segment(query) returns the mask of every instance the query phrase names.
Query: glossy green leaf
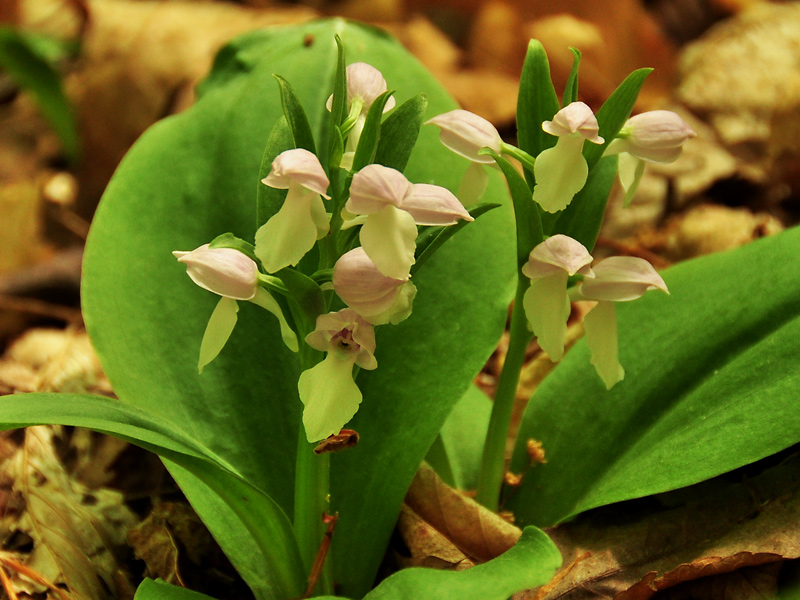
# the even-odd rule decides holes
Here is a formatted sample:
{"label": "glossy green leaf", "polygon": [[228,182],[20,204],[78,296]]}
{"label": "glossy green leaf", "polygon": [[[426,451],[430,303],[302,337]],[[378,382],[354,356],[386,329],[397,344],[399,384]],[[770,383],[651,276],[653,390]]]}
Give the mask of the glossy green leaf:
{"label": "glossy green leaf", "polygon": [[405,569],[387,578],[366,596],[364,600],[403,600],[407,599],[422,600],[506,600],[516,592],[541,586],[551,580],[562,561],[559,551],[545,533],[533,527],[528,527],[523,532],[517,544],[500,556],[486,563],[461,571],[452,571],[418,568]]}
{"label": "glossy green leaf", "polygon": [[278,74],[273,75],[278,82],[280,89],[281,99],[284,116],[291,132],[295,148],[302,148],[316,154],[315,141],[308,119],[301,103],[297,97],[290,83]]}
{"label": "glossy green leaf", "polygon": [[160,455],[182,486],[193,506],[244,578],[251,586],[258,600],[281,600],[298,594],[304,587],[304,577],[291,525],[283,511],[266,495],[239,477],[225,459],[209,451],[201,442],[139,409],[116,400],[98,396],[61,394],[28,394],[24,396],[7,396],[0,398],[0,428],[7,429],[46,423],[85,427],[123,439]]}
{"label": "glossy green leaf", "polygon": [[427,99],[423,94],[418,94],[394,109],[383,122],[380,129],[380,136],[374,162],[400,171],[404,171],[419,134],[427,106]]}
{"label": "glossy green leaf", "polygon": [[601,159],[591,171],[584,187],[573,199],[569,206],[558,214],[550,234],[562,233],[579,241],[591,252],[599,234],[604,218],[609,195],[617,174],[617,156],[609,156]]}
{"label": "glossy green leaf", "polygon": [[381,124],[384,108],[389,98],[392,96],[393,92],[385,92],[378,97],[371,105],[368,112],[359,142],[353,161],[353,172],[357,172],[367,165],[373,162],[378,146],[381,130]]}
{"label": "glossy green leaf", "polygon": [[134,596],[134,600],[213,600],[210,596],[168,583],[162,580],[156,580],[145,578],[139,586]]}
{"label": "glossy green leaf", "polygon": [[570,51],[573,53],[574,57],[573,65],[567,79],[562,99],[562,108],[578,100],[578,83],[579,69],[581,58],[581,53],[577,48],[570,47]]}
{"label": "glossy green leaf", "polygon": [[[436,81],[396,41],[374,29],[336,19],[247,34],[223,49],[193,108],[160,123],[144,134],[121,164],[99,206],[86,249],[83,291],[85,321],[117,395],[192,439],[202,440],[204,449],[233,466],[247,481],[273,498],[291,519],[293,508],[293,476],[301,407],[296,388],[300,362],[283,346],[275,318],[250,303],[241,303],[238,325],[219,357],[198,376],[195,369],[201,336],[217,298],[194,285],[170,252],[194,248],[227,231],[251,241],[256,229],[256,191],[268,137],[283,111],[271,73],[282,74],[303,104],[317,141],[330,118],[325,105],[337,68],[336,34],[341,35],[349,62],[365,61],[382,71],[400,104],[423,92],[434,115],[457,107]],[[418,291],[412,316],[398,326],[378,327],[376,357],[380,368],[357,376],[365,400],[351,425],[362,436],[358,447],[332,456],[332,507],[340,512],[331,558],[344,595],[362,596],[372,584],[409,483],[454,403],[459,399],[494,348],[503,328],[514,279],[513,225],[508,207],[488,213],[445,244],[414,278]],[[423,128],[405,171],[411,182],[431,182],[456,190],[466,162],[440,145],[435,128]],[[493,174],[485,201],[508,202],[500,175]],[[233,545],[232,558],[245,561],[250,550]],[[259,224],[276,208],[260,201]]]}
{"label": "glossy green leaf", "polygon": [[67,158],[74,162],[80,154],[80,140],[72,107],[64,92],[59,73],[53,68],[48,60],[48,55],[52,46],[44,45],[36,37],[4,25],[0,30],[0,67],[24,89],[34,96],[42,113],[53,127],[60,139]]}
{"label": "glossy green leaf", "polygon": [[[545,133],[541,126],[543,121],[552,119],[560,107],[558,97],[552,83],[548,58],[543,46],[538,40],[530,40],[520,79],[520,86],[518,96],[517,115],[518,140],[521,149],[535,157],[542,151],[555,145],[556,138]],[[530,188],[533,189],[534,182],[533,173],[526,169],[525,176]]]}
{"label": "glossy green leaf", "polygon": [[518,472],[526,467],[524,441],[529,437],[542,441],[548,462],[529,471],[509,503],[520,522],[551,525],[591,508],[690,485],[755,461],[800,442],[800,410],[796,401],[800,375],[795,367],[800,359],[800,269],[796,260],[800,251],[800,229],[796,228],[736,250],[685,262],[663,273],[672,295],[650,292],[638,301],[617,304],[621,361],[627,377],[608,393],[589,364],[588,349],[581,341],[536,391],[524,416],[512,469]]}
{"label": "glossy green leaf", "polygon": [[492,407],[492,402],[480,389],[473,385],[467,391],[449,415],[436,441],[429,452],[426,461],[435,469],[437,473],[449,486],[464,490],[476,489],[484,441],[487,433]]}

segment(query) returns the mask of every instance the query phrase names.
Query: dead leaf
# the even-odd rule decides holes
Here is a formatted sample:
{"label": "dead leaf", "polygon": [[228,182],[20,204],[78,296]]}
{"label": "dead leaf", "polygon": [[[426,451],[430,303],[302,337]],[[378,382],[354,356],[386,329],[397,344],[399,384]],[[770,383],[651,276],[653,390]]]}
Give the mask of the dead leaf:
{"label": "dead leaf", "polygon": [[[105,600],[115,595],[115,580],[120,567],[115,556],[115,548],[125,545],[127,531],[136,521],[136,517],[125,507],[121,494],[106,489],[90,490],[69,477],[55,453],[53,445],[53,429],[45,427],[31,427],[26,430],[24,445],[3,466],[3,474],[14,482],[13,490],[19,492],[25,500],[27,510],[12,527],[29,535],[33,539],[34,548],[25,564],[49,581],[66,585],[73,600]],[[46,591],[40,586],[18,577],[13,580],[15,590],[29,593]]]}
{"label": "dead leaf", "polygon": [[467,556],[477,562],[485,562],[503,553],[515,544],[521,534],[521,530],[468,497],[444,484],[431,467],[424,462],[415,476],[405,500],[406,504],[420,517],[448,539],[456,547]]}
{"label": "dead leaf", "polygon": [[656,592],[690,580],[733,571],[745,567],[800,557],[800,457],[795,456],[751,479],[731,483],[731,475],[659,496],[663,507],[653,508],[653,500],[636,505],[630,502],[595,510],[569,523],[547,531],[561,551],[566,565],[587,552],[592,555],[546,596],[546,600],[576,600],[588,597],[621,600],[647,600]]}
{"label": "dead leaf", "polygon": [[461,570],[474,566],[474,563],[449,540],[441,533],[415,513],[407,504],[403,504],[398,522],[398,529],[412,557],[402,560],[403,567],[424,567],[442,570]]}

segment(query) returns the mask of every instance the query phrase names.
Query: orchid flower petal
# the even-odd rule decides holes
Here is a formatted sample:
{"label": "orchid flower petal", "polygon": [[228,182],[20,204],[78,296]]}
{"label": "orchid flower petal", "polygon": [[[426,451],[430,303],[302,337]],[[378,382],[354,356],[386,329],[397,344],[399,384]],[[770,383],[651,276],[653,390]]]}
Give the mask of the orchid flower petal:
{"label": "orchid flower petal", "polygon": [[[348,99],[349,103],[356,99],[362,100],[364,107],[361,112],[367,112],[374,101],[382,94],[388,90],[387,83],[379,70],[369,64],[361,62],[357,62],[347,66],[346,73]],[[395,103],[394,98],[389,98],[384,108],[383,113],[394,107]]]}
{"label": "orchid flower petal", "polygon": [[367,321],[374,325],[389,323],[397,324],[409,316],[412,309],[412,303],[417,288],[407,279],[395,279],[382,274],[361,247],[352,250],[340,257],[333,269],[333,287],[341,299]]}
{"label": "orchid flower petal", "polygon": [[400,207],[405,197],[411,193],[412,185],[400,171],[377,164],[371,164],[358,171],[353,177],[350,189],[350,197],[345,206],[346,210],[354,214],[374,214],[389,205]]}
{"label": "orchid flower petal", "polygon": [[238,300],[249,300],[256,294],[258,268],[255,262],[244,254],[237,250],[229,248],[210,248],[207,243],[190,252],[176,251],[172,254],[182,263],[186,264],[188,275],[196,285],[221,296]]}
{"label": "orchid flower petal", "polygon": [[618,341],[616,312],[614,303],[601,301],[584,316],[584,324],[588,346],[591,352],[591,362],[608,390],[616,384],[624,378],[625,372],[619,361],[618,350]]}
{"label": "orchid flower petal", "polygon": [[299,346],[296,334],[289,325],[278,302],[263,288],[259,288],[255,296],[251,301],[274,315],[278,320],[282,339],[285,345],[293,352],[299,352]]}
{"label": "orchid flower petal", "polygon": [[321,440],[338,433],[341,429],[356,413],[362,400],[362,394],[352,377],[354,357],[342,357],[331,351],[324,360],[301,374],[298,383],[299,396],[304,405],[303,422],[308,441],[313,442]]}
{"label": "orchid flower petal", "polygon": [[530,287],[526,292],[523,298],[523,306],[528,320],[541,348],[548,354],[553,362],[560,360],[563,355],[564,347],[567,331],[567,322],[571,309],[567,291],[568,274],[564,271],[560,271],[549,276],[533,280]]}
{"label": "orchid flower petal", "polygon": [[208,321],[201,343],[198,365],[198,372],[202,373],[205,366],[218,356],[231,334],[237,321],[238,305],[236,300],[222,296],[217,304]]}
{"label": "orchid flower petal", "polygon": [[630,301],[639,298],[650,289],[659,289],[665,293],[669,293],[665,282],[648,261],[637,257],[610,257],[598,263],[593,269],[595,277],[591,279],[585,279],[580,286],[580,292],[586,299],[602,301]]}
{"label": "orchid flower petal", "polygon": [[440,140],[443,145],[452,151],[475,163],[488,164],[493,164],[494,160],[491,156],[479,155],[478,151],[487,146],[500,155],[502,140],[497,130],[489,121],[475,114],[465,110],[458,109],[434,117],[425,123],[435,125],[441,128]]}
{"label": "orchid flower petal", "polygon": [[369,215],[360,232],[361,246],[382,274],[395,279],[408,279],[411,267],[415,261],[414,253],[416,246],[417,230],[413,215],[390,205],[377,212]]}
{"label": "orchid flower petal", "polygon": [[457,224],[458,220],[473,221],[474,219],[464,207],[455,195],[444,187],[428,184],[412,184],[411,193],[404,197],[399,207],[413,216],[416,224],[421,225],[446,226]]}
{"label": "orchid flower petal", "polygon": [[337,352],[341,354],[354,354],[356,364],[365,369],[371,370],[377,368],[377,363],[374,357],[375,346],[374,327],[362,318],[353,309],[347,308],[336,312],[328,313],[318,316],[315,325],[315,330],[306,336],[305,341],[312,347],[318,350],[328,352]]}
{"label": "orchid flower petal", "polygon": [[570,276],[580,274],[586,277],[594,277],[590,264],[593,259],[586,248],[578,241],[568,236],[561,234],[556,234],[536,246],[530,253],[528,262],[522,268],[522,273],[532,279],[536,279],[548,276],[563,271]]}
{"label": "orchid flower petal", "polygon": [[619,138],[612,141],[605,153],[606,155],[622,152],[630,153],[640,159],[652,162],[665,163],[673,162],[678,159],[682,152],[683,145],[696,134],[686,122],[678,115],[671,111],[658,110],[642,113],[630,118],[621,129]]}
{"label": "orchid flower petal", "polygon": [[266,185],[278,189],[290,189],[295,184],[329,199],[326,193],[329,184],[329,180],[316,155],[307,150],[300,148],[295,148],[283,152],[274,159],[271,170],[268,176],[261,181]]}
{"label": "orchid flower petal", "polygon": [[584,138],[577,136],[561,136],[555,146],[541,152],[536,159],[534,167],[534,174],[536,181],[533,193],[533,199],[547,212],[554,213],[562,210],[570,204],[573,198],[585,185],[588,175],[588,167],[582,152]]}
{"label": "orchid flower petal", "polygon": [[273,273],[287,266],[296,265],[315,244],[320,235],[327,233],[327,228],[320,232],[319,206],[314,210],[313,203],[315,198],[320,202],[319,197],[314,193],[303,189],[297,185],[292,185],[281,209],[259,228],[255,237],[255,253],[268,273]]}
{"label": "orchid flower petal", "polygon": [[604,139],[598,135],[599,125],[590,107],[582,102],[573,102],[557,112],[552,121],[543,121],[542,128],[545,132],[555,136],[562,137],[576,135],[595,144],[604,144]]}
{"label": "orchid flower petal", "polygon": [[489,175],[486,169],[482,164],[473,162],[467,168],[462,178],[458,191],[458,197],[463,202],[464,206],[471,206],[479,202],[488,187],[489,179]]}
{"label": "orchid flower petal", "polygon": [[623,203],[623,207],[628,207],[633,201],[644,171],[645,162],[631,154],[627,153],[621,153],[618,158],[618,175],[620,183],[625,193]]}

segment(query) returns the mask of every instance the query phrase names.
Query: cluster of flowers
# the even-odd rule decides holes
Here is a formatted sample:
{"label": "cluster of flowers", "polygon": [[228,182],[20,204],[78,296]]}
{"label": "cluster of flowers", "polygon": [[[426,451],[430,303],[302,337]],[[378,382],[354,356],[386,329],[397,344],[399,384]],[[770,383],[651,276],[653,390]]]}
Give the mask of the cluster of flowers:
{"label": "cluster of flowers", "polygon": [[[585,278],[571,295],[573,299],[597,301],[596,305],[587,315],[584,322],[593,364],[608,390],[624,378],[624,371],[618,360],[618,343],[614,302],[635,300],[651,289],[668,290],[663,280],[646,260],[633,257],[614,257],[603,260],[592,269],[593,257],[579,241],[558,233],[533,248],[521,273],[532,280],[524,298],[525,315],[542,348],[554,362],[562,358],[570,310],[569,277],[580,275]],[[532,164],[535,181],[532,198],[546,212],[553,213],[564,210],[586,183],[589,169],[583,154],[584,142],[603,144],[597,120],[589,107],[581,102],[573,102],[561,109],[551,121],[543,121],[542,130],[558,138],[555,146],[541,152]],[[618,135],[606,148],[605,155],[619,154],[619,178],[629,203],[641,178],[644,161],[670,163],[678,158],[686,141],[696,134],[674,111],[656,110],[629,118]],[[493,125],[478,115],[462,110],[455,110],[428,121],[441,127],[441,142],[448,148],[473,162],[475,166],[493,163],[492,157],[480,152],[487,147],[495,152],[518,156],[519,150],[503,142]],[[471,181],[477,180],[474,172],[468,173]]]}
{"label": "cluster of flowers", "polygon": [[[347,201],[342,211],[342,231],[360,225],[359,238],[361,245],[341,254],[333,268],[331,286],[347,308],[317,316],[316,329],[305,336],[305,344],[328,354],[322,361],[303,372],[298,382],[299,396],[304,405],[303,421],[309,443],[338,433],[357,411],[363,396],[353,379],[354,365],[367,370],[376,369],[374,325],[399,323],[410,315],[416,291],[409,274],[415,261],[417,225],[446,226],[473,219],[455,195],[441,186],[411,183],[399,170],[372,163],[353,174]],[[316,154],[298,148],[285,151],[274,159],[271,170],[262,183],[273,188],[288,190],[283,206],[256,232],[254,253],[267,275],[286,268],[296,266],[318,241],[330,233],[331,217],[322,198],[328,199],[329,179]],[[298,337],[287,321],[279,304],[263,286],[267,280],[260,272],[257,262],[242,252],[229,248],[213,248],[206,244],[190,252],[173,252],[196,284],[222,297],[209,320],[201,345],[199,365],[200,370],[219,354],[232,332],[237,318],[237,300],[249,300],[278,317],[284,342],[293,351],[298,351]],[[352,122],[341,167],[350,170],[369,107],[388,88],[380,72],[363,62],[347,66],[347,96]],[[384,110],[395,106],[391,98]]]}
{"label": "cluster of flowers", "polygon": [[[360,225],[359,246],[342,253],[333,267],[331,286],[347,308],[317,316],[316,329],[305,336],[304,343],[327,354],[322,361],[302,372],[298,383],[299,395],[304,405],[303,422],[310,443],[337,433],[356,413],[363,396],[353,380],[354,367],[376,369],[374,325],[397,324],[410,315],[416,289],[409,276],[414,263],[418,225],[447,226],[473,218],[454,194],[440,186],[410,183],[400,171],[373,163],[352,174],[349,196],[341,211],[343,231]],[[235,327],[239,300],[251,301],[277,316],[285,345],[296,353],[299,348],[297,334],[285,317],[280,304],[268,293],[268,275],[296,265],[324,237],[331,234],[331,216],[326,209],[330,181],[316,154],[303,149],[289,149],[276,157],[263,185],[288,190],[283,206],[256,233],[253,258],[236,249],[204,245],[190,252],[174,252],[196,285],[222,296],[209,321],[201,344],[199,370],[219,354]],[[571,296],[598,302],[585,321],[594,366],[609,389],[625,375],[618,359],[614,302],[636,299],[649,289],[667,290],[663,280],[645,260],[627,257],[608,258],[593,267],[590,252],[577,241],[559,233],[534,247],[521,273],[532,281],[523,301],[526,314],[539,343],[555,362],[562,357],[570,306],[569,277],[580,274],[584,278]],[[528,161],[536,179],[532,199],[550,214],[563,210],[587,182],[588,168],[582,153],[584,142],[603,144],[595,116],[587,105],[574,101],[541,125],[544,131],[558,138],[556,145]],[[625,168],[620,167],[620,179],[631,195],[641,173],[641,161],[671,162],[679,156],[683,143],[695,134],[674,112],[654,111],[631,118],[605,153],[626,153]],[[480,151],[486,148],[518,157],[525,154],[503,142],[491,123],[467,111],[455,110],[427,121],[440,127],[442,144],[473,162],[466,191],[471,201],[482,195],[488,178],[483,167],[494,160]],[[388,88],[380,72],[363,62],[347,66],[348,135],[341,167],[350,170],[370,105]],[[394,107],[391,97],[383,110]]]}

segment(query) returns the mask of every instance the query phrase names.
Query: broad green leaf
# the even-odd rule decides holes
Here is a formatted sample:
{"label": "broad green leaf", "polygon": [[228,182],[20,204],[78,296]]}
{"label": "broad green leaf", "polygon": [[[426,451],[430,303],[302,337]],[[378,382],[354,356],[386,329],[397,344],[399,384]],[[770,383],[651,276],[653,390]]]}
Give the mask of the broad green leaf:
{"label": "broad green leaf", "polygon": [[602,225],[611,188],[616,178],[617,172],[617,156],[609,156],[601,159],[590,172],[584,187],[573,199],[569,206],[558,214],[557,218],[550,234],[562,233],[579,241],[591,252],[594,246]]}
{"label": "broad green leaf", "polygon": [[800,250],[800,227],[729,252],[688,261],[662,273],[672,295],[651,292],[636,302],[617,304],[621,361],[627,377],[608,393],[590,365],[586,345],[581,341],[536,391],[523,419],[512,469],[517,472],[526,469],[525,440],[531,438],[542,441],[548,462],[529,471],[509,503],[520,522],[551,525],[591,508],[687,486],[750,463],[800,442],[800,409],[797,404],[800,352],[800,269],[796,260]]}
{"label": "broad green leaf", "polygon": [[[144,134],[120,165],[98,209],[85,254],[83,294],[85,320],[105,370],[119,396],[188,438],[200,440],[204,449],[235,469],[245,480],[274,499],[291,520],[293,509],[293,475],[301,408],[296,389],[300,361],[283,346],[275,318],[249,303],[242,303],[237,326],[219,357],[198,376],[195,369],[201,336],[217,298],[194,285],[170,252],[198,247],[226,231],[251,241],[256,229],[256,186],[270,130],[283,113],[271,73],[278,73],[291,83],[317,140],[330,117],[325,105],[338,65],[334,34],[341,36],[349,62],[364,61],[380,69],[400,104],[423,92],[434,115],[457,107],[437,82],[396,41],[376,30],[337,19],[247,34],[222,50],[209,77],[198,89],[198,101],[191,109],[160,123]],[[514,279],[513,226],[508,207],[487,214],[444,245],[414,278],[418,291],[412,316],[399,325],[377,328],[377,370],[357,376],[364,398],[352,426],[362,436],[358,447],[332,456],[332,507],[340,513],[331,556],[343,594],[355,597],[365,594],[373,581],[410,481],[454,403],[459,399],[494,348],[503,328]],[[423,128],[405,171],[411,182],[432,182],[456,190],[466,162],[440,145],[435,128]],[[507,202],[507,194],[500,176],[493,173],[485,201]],[[250,548],[236,549],[235,540],[227,545],[234,562],[249,560]],[[278,207],[261,205],[258,224]],[[186,492],[195,503],[200,492],[192,487]]]}
{"label": "broad green leaf", "polygon": [[[518,95],[517,116],[518,140],[521,149],[535,157],[542,151],[555,145],[556,138],[545,133],[541,126],[543,121],[552,119],[559,109],[559,101],[551,80],[549,62],[544,48],[540,42],[532,39],[529,44],[520,79],[520,86]],[[533,189],[534,182],[533,173],[526,169],[525,176],[530,188]]]}
{"label": "broad green leaf", "polygon": [[502,555],[486,563],[459,572],[420,568],[405,569],[387,578],[366,596],[365,600],[500,600],[506,600],[516,592],[541,586],[551,580],[562,561],[559,551],[545,533],[533,527],[526,527],[517,543]]}
{"label": "broad green leaf", "polygon": [[72,161],[78,160],[80,151],[80,140],[74,115],[69,101],[65,95],[59,74],[48,61],[48,55],[53,46],[43,44],[39,38],[4,25],[0,30],[0,67],[24,89],[32,94],[36,100],[42,113],[53,127],[60,139],[67,158]]}
{"label": "broad green leaf", "polygon": [[139,586],[134,596],[134,600],[213,600],[210,596],[159,580],[145,578]]}
{"label": "broad green leaf", "polygon": [[393,94],[393,92],[386,92],[382,94],[372,103],[368,112],[359,142],[353,161],[353,171],[356,172],[372,162],[376,154],[381,132],[381,122],[384,108],[388,100]]}
{"label": "broad green leaf", "polygon": [[573,53],[574,57],[573,65],[569,74],[562,98],[562,108],[578,100],[578,83],[579,69],[581,58],[581,53],[577,48],[570,47],[570,51]]}
{"label": "broad green leaf", "polygon": [[277,504],[265,494],[242,479],[222,458],[211,453],[197,440],[186,436],[177,428],[168,426],[147,413],[120,401],[98,396],[61,394],[27,394],[23,396],[7,396],[0,398],[0,428],[7,429],[46,423],[85,427],[123,439],[160,455],[186,493],[192,504],[245,580],[250,584],[258,600],[284,600],[287,596],[297,595],[304,587],[304,577],[290,522]]}
{"label": "broad green leaf", "polygon": [[273,75],[278,82],[280,89],[281,99],[284,116],[291,132],[295,148],[302,148],[316,154],[314,137],[310,127],[308,119],[301,103],[297,97],[290,83],[278,74]]}
{"label": "broad green leaf", "polygon": [[418,137],[427,105],[427,99],[423,94],[418,94],[394,109],[381,125],[380,136],[374,162],[403,172],[405,168]]}
{"label": "broad green leaf", "polygon": [[473,385],[467,391],[453,409],[426,458],[427,462],[435,469],[437,473],[449,486],[464,490],[476,489],[483,447],[483,443],[488,429],[492,405],[491,401],[480,389]]}

